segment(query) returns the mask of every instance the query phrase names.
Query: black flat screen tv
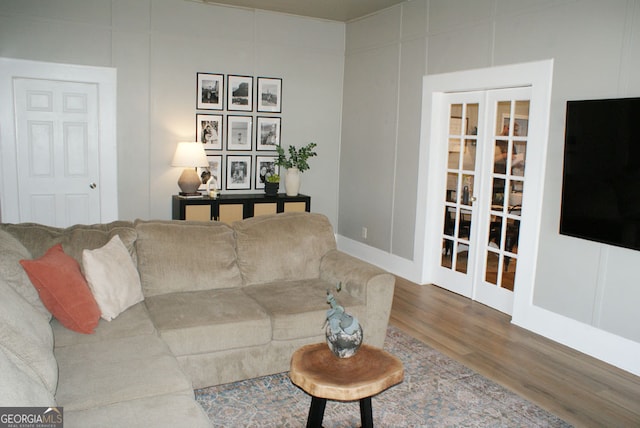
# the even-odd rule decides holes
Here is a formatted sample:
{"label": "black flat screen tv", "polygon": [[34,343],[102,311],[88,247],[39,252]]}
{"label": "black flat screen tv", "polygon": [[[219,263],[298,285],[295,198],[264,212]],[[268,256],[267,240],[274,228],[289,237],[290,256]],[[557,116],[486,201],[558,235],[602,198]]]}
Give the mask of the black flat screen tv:
{"label": "black flat screen tv", "polygon": [[623,98],[617,99],[567,101],[560,234],[622,247],[640,250],[640,98]]}

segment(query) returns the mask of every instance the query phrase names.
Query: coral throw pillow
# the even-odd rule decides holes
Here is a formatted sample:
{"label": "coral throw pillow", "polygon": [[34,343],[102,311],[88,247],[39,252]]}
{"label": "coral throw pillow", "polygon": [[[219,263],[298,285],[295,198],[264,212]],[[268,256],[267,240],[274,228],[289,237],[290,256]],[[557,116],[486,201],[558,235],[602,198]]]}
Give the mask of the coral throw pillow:
{"label": "coral throw pillow", "polygon": [[48,250],[41,258],[34,260],[21,260],[20,262],[32,282],[45,306],[62,325],[71,330],[87,334],[93,333],[99,321],[101,312],[92,294],[76,260],[64,253],[61,244],[57,244]]}

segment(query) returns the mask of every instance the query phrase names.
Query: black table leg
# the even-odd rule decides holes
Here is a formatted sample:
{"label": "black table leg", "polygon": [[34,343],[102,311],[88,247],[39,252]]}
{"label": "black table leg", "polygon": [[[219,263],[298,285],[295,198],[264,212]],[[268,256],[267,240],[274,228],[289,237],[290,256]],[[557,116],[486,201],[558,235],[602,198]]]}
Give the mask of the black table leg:
{"label": "black table leg", "polygon": [[360,400],[360,406],[361,420],[362,428],[373,428],[372,405],[371,401],[371,397],[367,397]]}
{"label": "black table leg", "polygon": [[312,396],[311,407],[310,405],[306,428],[322,428],[323,417],[326,405],[326,399]]}

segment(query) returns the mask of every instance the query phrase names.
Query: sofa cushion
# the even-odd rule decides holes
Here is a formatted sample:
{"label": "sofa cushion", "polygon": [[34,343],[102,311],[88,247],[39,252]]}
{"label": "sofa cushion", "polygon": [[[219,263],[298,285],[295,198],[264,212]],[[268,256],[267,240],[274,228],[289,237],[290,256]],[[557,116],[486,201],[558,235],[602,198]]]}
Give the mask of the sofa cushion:
{"label": "sofa cushion", "polygon": [[56,244],[40,258],[36,260],[24,260],[20,261],[38,292],[44,304],[54,316],[58,320],[69,329],[86,334],[92,333],[100,316],[100,311],[81,272],[78,262],[64,253],[61,244]]}
{"label": "sofa cushion", "polygon": [[318,278],[321,258],[327,251],[337,248],[332,226],[324,215],[304,212],[295,212],[269,215],[250,218],[233,224],[236,235],[238,262],[245,285],[250,285],[281,280]]}
{"label": "sofa cushion", "polygon": [[137,220],[135,224],[138,236],[136,243],[136,250],[138,257],[138,268],[145,297],[181,291],[190,291],[237,287],[241,286],[241,277],[237,266],[233,230],[223,223],[213,222],[159,221],[145,221]]}
{"label": "sofa cushion", "polygon": [[[283,281],[257,285],[243,288],[245,292],[263,307],[272,318],[273,340],[288,340],[316,336],[323,333],[326,317],[326,311],[331,308],[326,301],[327,295],[327,289],[331,289],[334,285],[320,279]],[[364,302],[344,292],[336,293],[333,288],[337,302],[344,307],[350,314],[363,319],[365,312]]]}
{"label": "sofa cushion", "polygon": [[210,352],[265,344],[271,340],[271,321],[266,311],[240,289],[231,289],[209,290],[168,294],[150,297],[145,300],[151,317],[162,338],[166,341],[175,356]]}
{"label": "sofa cushion", "polygon": [[69,411],[66,407],[64,413],[65,425],[69,427],[79,427],[90,428],[107,427],[146,428],[150,427],[159,428],[173,428],[177,427],[200,428],[207,428],[212,426],[211,422],[199,404],[195,401],[193,391],[181,392],[124,401],[106,406],[82,410]]}
{"label": "sofa cushion", "polygon": [[8,355],[0,345],[0,373],[2,373],[2,380],[0,383],[0,407],[55,407],[56,405],[53,394],[40,382],[31,375],[22,370],[16,357]]}
{"label": "sofa cushion", "polygon": [[115,234],[109,242],[102,247],[94,250],[83,250],[83,261],[85,276],[94,297],[101,311],[101,317],[109,322],[131,306],[143,300],[142,290],[138,273],[129,253],[119,237]]}
{"label": "sofa cushion", "polygon": [[19,261],[23,259],[31,259],[32,255],[14,236],[3,230],[0,230],[0,277],[3,279],[45,317],[47,320],[51,320],[51,314],[44,306],[37,292]]}
{"label": "sofa cushion", "polygon": [[107,406],[124,401],[156,396],[177,392],[191,391],[192,385],[163,341],[155,335],[147,335],[55,348],[55,354],[59,364],[60,379],[56,396],[57,403],[67,411],[80,410],[103,406]]}
{"label": "sofa cushion", "polygon": [[99,248],[106,244],[115,234],[118,234],[136,262],[134,243],[136,239],[136,232],[131,222],[121,221],[116,221],[111,223],[90,225],[75,225],[68,228],[58,228],[34,223],[2,224],[0,228],[5,230],[17,238],[30,252],[33,258],[39,258],[51,247],[59,243],[67,253],[82,265],[82,250],[87,249],[94,249]]}
{"label": "sofa cushion", "polygon": [[156,330],[149,316],[145,304],[142,302],[131,307],[122,313],[115,319],[109,322],[101,319],[95,329],[94,334],[88,335],[84,335],[78,334],[64,327],[55,319],[51,320],[51,325],[54,335],[54,341],[55,347],[71,346],[74,345],[95,343],[114,339],[156,334]]}
{"label": "sofa cushion", "polygon": [[0,348],[4,349],[8,356],[14,356],[16,360],[16,365],[25,373],[33,378],[36,382],[41,383],[52,395],[56,391],[58,375],[58,367],[53,352],[53,336],[50,324],[41,314],[11,287],[4,281],[0,279]]}

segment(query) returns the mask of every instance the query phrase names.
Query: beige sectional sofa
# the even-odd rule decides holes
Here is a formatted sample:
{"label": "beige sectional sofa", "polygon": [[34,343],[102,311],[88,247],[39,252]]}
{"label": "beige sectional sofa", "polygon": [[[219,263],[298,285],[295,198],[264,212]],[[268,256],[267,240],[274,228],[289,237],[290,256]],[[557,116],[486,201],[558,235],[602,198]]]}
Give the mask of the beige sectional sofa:
{"label": "beige sectional sofa", "polygon": [[[307,213],[286,213],[247,219],[233,224],[168,221],[119,222],[62,229],[33,224],[0,224],[0,370],[4,378],[0,386],[0,406],[63,406],[66,427],[210,426],[209,420],[195,400],[192,389],[287,371],[292,351],[305,344],[323,341],[327,290],[341,280],[343,287],[336,299],[362,321],[366,343],[383,346],[394,289],[394,276],[337,250],[332,226],[324,215]],[[93,334],[81,334],[64,327],[44,308],[18,260],[40,258],[52,245],[60,243],[65,252],[82,264],[82,251],[104,247],[116,234],[125,245],[137,269],[144,300],[126,309],[111,321],[100,320]]]}

